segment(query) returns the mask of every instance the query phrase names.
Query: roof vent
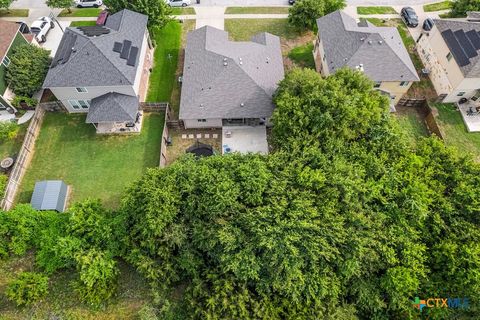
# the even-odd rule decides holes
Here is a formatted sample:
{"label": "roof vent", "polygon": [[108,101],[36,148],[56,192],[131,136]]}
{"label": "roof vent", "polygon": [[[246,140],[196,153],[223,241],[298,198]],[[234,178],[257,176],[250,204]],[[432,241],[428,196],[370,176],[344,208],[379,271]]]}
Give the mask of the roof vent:
{"label": "roof vent", "polygon": [[204,108],[205,107],[203,103],[201,103],[200,106],[200,108]]}
{"label": "roof vent", "polygon": [[243,107],[246,105],[243,103],[241,103],[240,106]]}
{"label": "roof vent", "polygon": [[363,64],[359,64],[359,65],[355,67],[357,71],[364,72],[364,69]]}
{"label": "roof vent", "polygon": [[360,41],[364,41],[365,39],[366,38],[362,37],[361,36]]}
{"label": "roof vent", "polygon": [[266,60],[267,65],[270,61],[270,58],[268,56],[266,59]]}
{"label": "roof vent", "polygon": [[383,45],[383,41],[381,40],[377,42],[381,45],[382,43]]}
{"label": "roof vent", "polygon": [[223,65],[226,66],[229,64],[226,62],[224,62]]}
{"label": "roof vent", "polygon": [[374,43],[370,40],[368,42],[368,44],[372,45],[370,44]]}

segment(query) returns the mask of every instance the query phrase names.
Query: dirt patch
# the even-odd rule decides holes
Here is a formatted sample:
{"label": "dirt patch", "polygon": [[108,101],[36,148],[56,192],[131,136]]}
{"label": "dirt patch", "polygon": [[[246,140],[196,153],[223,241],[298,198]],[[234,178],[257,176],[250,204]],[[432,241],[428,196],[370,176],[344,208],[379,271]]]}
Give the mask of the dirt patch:
{"label": "dirt patch", "polygon": [[[215,153],[221,154],[222,148],[221,144],[222,142],[222,129],[212,129],[206,128],[204,129],[192,129],[186,130],[170,129],[169,134],[172,140],[172,145],[167,147],[167,165],[172,163],[185,154],[187,149],[196,143],[197,141],[201,143],[209,145],[213,147]],[[205,134],[209,134],[210,138],[205,138]],[[213,138],[213,134],[217,134],[217,138]],[[197,135],[201,135],[201,138],[197,138]],[[193,138],[188,137],[193,134]],[[186,138],[182,137],[186,134]]]}
{"label": "dirt patch", "polygon": [[299,67],[288,57],[289,52],[294,48],[305,45],[311,43],[315,40],[315,34],[311,31],[309,31],[297,37],[289,39],[282,37],[281,40],[281,44],[282,54],[284,62],[285,71],[290,70],[295,67]]}

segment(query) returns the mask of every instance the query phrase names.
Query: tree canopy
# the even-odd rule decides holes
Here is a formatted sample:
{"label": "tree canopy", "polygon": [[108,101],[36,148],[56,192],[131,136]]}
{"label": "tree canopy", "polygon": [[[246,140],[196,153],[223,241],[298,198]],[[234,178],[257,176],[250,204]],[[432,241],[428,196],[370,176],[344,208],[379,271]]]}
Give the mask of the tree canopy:
{"label": "tree canopy", "polygon": [[13,1],[14,0],[0,0],[0,8],[9,9],[10,6]]}
{"label": "tree canopy", "polygon": [[293,6],[289,10],[289,23],[298,28],[304,30],[306,29],[311,30],[316,30],[316,20],[321,17],[327,14],[343,8],[347,5],[345,0],[297,0]]}
{"label": "tree canopy", "polygon": [[456,0],[454,1],[453,2],[451,12],[454,17],[458,16],[459,17],[465,16],[468,11],[480,11],[480,2],[476,0]]}
{"label": "tree canopy", "polygon": [[171,8],[167,4],[165,0],[104,0],[104,4],[107,6],[109,11],[113,13],[120,11],[124,9],[128,9],[144,14],[148,16],[148,23],[149,27],[154,28],[163,28],[167,23],[171,21],[171,17],[170,16],[172,12]]}
{"label": "tree canopy", "polygon": [[51,8],[65,9],[68,10],[69,14],[71,11],[71,6],[72,8],[75,4],[73,0],[46,0],[46,5]]}

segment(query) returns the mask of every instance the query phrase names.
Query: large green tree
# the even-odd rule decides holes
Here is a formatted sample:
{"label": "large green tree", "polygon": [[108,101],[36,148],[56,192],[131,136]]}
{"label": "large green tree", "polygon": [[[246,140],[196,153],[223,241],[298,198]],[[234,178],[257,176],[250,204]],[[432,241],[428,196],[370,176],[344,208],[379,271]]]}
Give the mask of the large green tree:
{"label": "large green tree", "polygon": [[298,28],[304,30],[316,30],[316,19],[317,19],[329,13],[342,9],[346,6],[346,0],[297,0],[293,6],[289,10],[289,23]]}
{"label": "large green tree", "polygon": [[453,3],[451,11],[452,16],[456,17],[456,16],[460,17],[465,16],[468,11],[480,11],[480,2],[477,0],[454,0]]}
{"label": "large green tree", "polygon": [[10,6],[13,1],[14,0],[0,0],[0,9],[6,9],[8,10]]}
{"label": "large green tree", "polygon": [[117,12],[124,9],[128,9],[144,14],[148,16],[148,23],[149,27],[158,28],[163,28],[167,23],[171,21],[171,17],[170,16],[172,12],[170,7],[167,4],[165,0],[104,0],[104,4],[107,6],[109,11],[113,13]]}
{"label": "large green tree", "polygon": [[15,94],[23,96],[31,96],[41,88],[49,67],[50,63],[49,51],[34,45],[28,44],[24,44],[14,48],[10,57],[10,63],[7,69],[5,79]]}
{"label": "large green tree", "polygon": [[46,0],[46,3],[48,7],[56,9],[56,8],[61,9],[66,9],[70,14],[72,11],[71,9],[75,4],[73,0]]}

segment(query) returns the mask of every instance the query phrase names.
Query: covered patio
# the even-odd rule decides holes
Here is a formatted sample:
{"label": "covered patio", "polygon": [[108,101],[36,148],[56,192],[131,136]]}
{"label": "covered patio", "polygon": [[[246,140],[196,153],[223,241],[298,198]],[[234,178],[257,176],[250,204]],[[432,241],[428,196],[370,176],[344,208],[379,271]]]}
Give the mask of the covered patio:
{"label": "covered patio", "polygon": [[255,153],[268,154],[268,144],[267,139],[266,126],[227,126],[222,128],[222,154],[234,152],[238,152],[243,154],[248,153]]}
{"label": "covered patio", "polygon": [[480,132],[480,104],[475,101],[470,100],[463,104],[456,104],[461,114],[465,124],[468,132]]}
{"label": "covered patio", "polygon": [[143,114],[139,109],[139,102],[138,97],[125,95],[123,94],[112,92],[92,99],[87,116],[86,123],[90,123],[94,125],[97,133],[102,134],[129,133],[137,133],[141,131]]}

